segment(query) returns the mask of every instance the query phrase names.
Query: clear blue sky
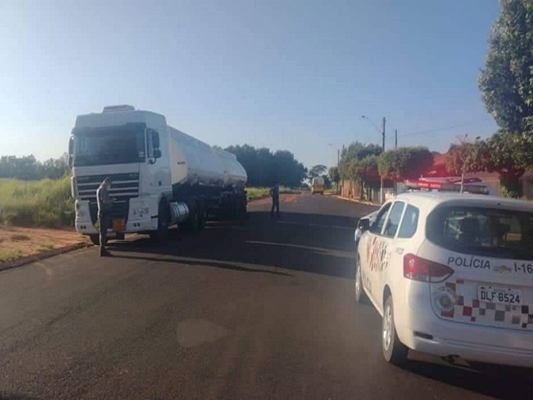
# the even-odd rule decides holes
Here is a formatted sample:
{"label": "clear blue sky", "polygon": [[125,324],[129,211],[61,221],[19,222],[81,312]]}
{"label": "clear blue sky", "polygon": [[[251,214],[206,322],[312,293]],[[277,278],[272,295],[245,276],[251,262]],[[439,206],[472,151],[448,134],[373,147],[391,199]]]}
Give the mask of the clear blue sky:
{"label": "clear blue sky", "polygon": [[[100,111],[107,104],[127,104],[165,114],[169,124],[209,143],[223,146],[245,143],[277,149],[288,149],[307,166],[320,163],[331,165],[336,162],[336,148],[354,141],[381,143],[381,136],[361,115],[366,114],[379,126],[382,116],[387,116],[387,148],[393,146],[393,129],[397,127],[399,145],[424,145],[435,151],[445,151],[456,136],[467,132],[484,137],[494,132],[496,126],[484,108],[476,82],[486,54],[489,29],[498,14],[498,2],[494,0],[231,0],[161,0],[157,1],[125,0],[3,0],[0,6],[0,154],[33,154],[40,159],[58,156],[65,151],[72,126],[78,114]],[[417,135],[412,133],[465,124],[471,125]]]}

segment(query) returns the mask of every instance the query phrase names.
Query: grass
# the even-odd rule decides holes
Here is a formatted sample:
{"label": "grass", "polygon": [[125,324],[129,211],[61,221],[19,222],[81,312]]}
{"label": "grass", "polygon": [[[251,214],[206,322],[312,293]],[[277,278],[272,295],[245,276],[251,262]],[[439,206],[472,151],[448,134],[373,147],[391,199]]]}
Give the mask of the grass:
{"label": "grass", "polygon": [[74,201],[71,197],[70,188],[70,179],[67,177],[57,180],[45,179],[37,181],[5,180],[0,181],[0,224],[28,227],[37,227],[56,228],[73,225],[75,216],[74,207]]}
{"label": "grass", "polygon": [[250,201],[262,198],[269,196],[269,188],[246,188],[248,199]]}
{"label": "grass", "polygon": [[44,243],[38,246],[37,250],[38,252],[42,252],[54,249],[55,246],[51,243],[47,242],[48,243]]}
{"label": "grass", "polygon": [[4,262],[13,260],[18,258],[22,256],[22,252],[20,250],[16,249],[11,249],[7,248],[9,249],[4,249],[0,250],[0,262]]}

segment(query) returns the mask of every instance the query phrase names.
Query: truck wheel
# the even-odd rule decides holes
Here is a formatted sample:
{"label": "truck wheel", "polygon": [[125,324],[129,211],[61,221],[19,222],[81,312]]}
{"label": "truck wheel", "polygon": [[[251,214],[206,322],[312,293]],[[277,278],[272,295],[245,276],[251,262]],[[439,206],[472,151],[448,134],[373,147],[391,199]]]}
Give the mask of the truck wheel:
{"label": "truck wheel", "polygon": [[189,208],[189,216],[186,222],[182,225],[182,229],[189,232],[197,232],[199,229],[200,219],[199,221],[199,216],[198,212],[201,211],[195,206]]}
{"label": "truck wheel", "polygon": [[91,241],[94,245],[99,246],[100,242],[99,237],[99,235],[92,234],[92,235],[89,236],[89,237]]}
{"label": "truck wheel", "polygon": [[400,342],[395,329],[394,315],[394,311],[392,295],[389,294],[385,301],[382,320],[382,349],[385,360],[390,363],[396,365],[402,365],[407,359],[408,349],[404,344]]}
{"label": "truck wheel", "polygon": [[165,242],[168,238],[168,233],[170,216],[170,212],[168,204],[166,201],[161,201],[159,205],[158,212],[158,224],[157,231],[150,232],[150,238],[155,241],[160,242]]}
{"label": "truck wheel", "polygon": [[205,229],[205,228],[207,221],[207,213],[205,205],[205,202],[202,201],[199,205],[198,212],[198,229],[201,230]]}

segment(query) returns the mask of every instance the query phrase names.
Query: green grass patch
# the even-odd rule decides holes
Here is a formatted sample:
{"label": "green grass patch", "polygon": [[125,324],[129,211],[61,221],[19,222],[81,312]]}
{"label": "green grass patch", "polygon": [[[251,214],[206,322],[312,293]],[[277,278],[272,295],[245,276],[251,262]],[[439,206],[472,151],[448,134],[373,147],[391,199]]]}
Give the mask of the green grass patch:
{"label": "green grass patch", "polygon": [[51,243],[46,243],[39,245],[37,249],[38,252],[43,252],[54,249],[56,247]]}
{"label": "green grass patch", "polygon": [[30,227],[41,227],[54,228],[73,225],[75,216],[74,205],[70,190],[70,179],[68,177],[56,180],[46,179],[37,181],[5,180],[0,181],[0,224]]}
{"label": "green grass patch", "polygon": [[250,201],[262,198],[269,196],[269,188],[246,188],[247,196],[249,201]]}
{"label": "green grass patch", "polygon": [[16,249],[1,249],[0,252],[0,262],[4,262],[13,260],[21,257],[22,256],[22,252],[20,250]]}

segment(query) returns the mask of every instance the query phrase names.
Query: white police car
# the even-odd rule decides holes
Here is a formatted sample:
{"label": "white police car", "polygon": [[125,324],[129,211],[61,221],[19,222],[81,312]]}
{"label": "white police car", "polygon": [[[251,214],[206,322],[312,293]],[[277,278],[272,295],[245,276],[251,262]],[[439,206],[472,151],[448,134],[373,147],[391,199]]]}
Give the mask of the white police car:
{"label": "white police car", "polygon": [[517,366],[533,367],[533,203],[496,197],[456,193],[422,192],[400,194],[383,205],[377,213],[374,221],[369,224],[369,218],[361,219],[359,227],[362,231],[357,250],[357,265],[355,277],[355,295],[357,301],[370,300],[382,317],[382,348],[385,360],[397,364],[406,360],[409,349],[441,356],[453,361],[457,357],[465,360]]}

